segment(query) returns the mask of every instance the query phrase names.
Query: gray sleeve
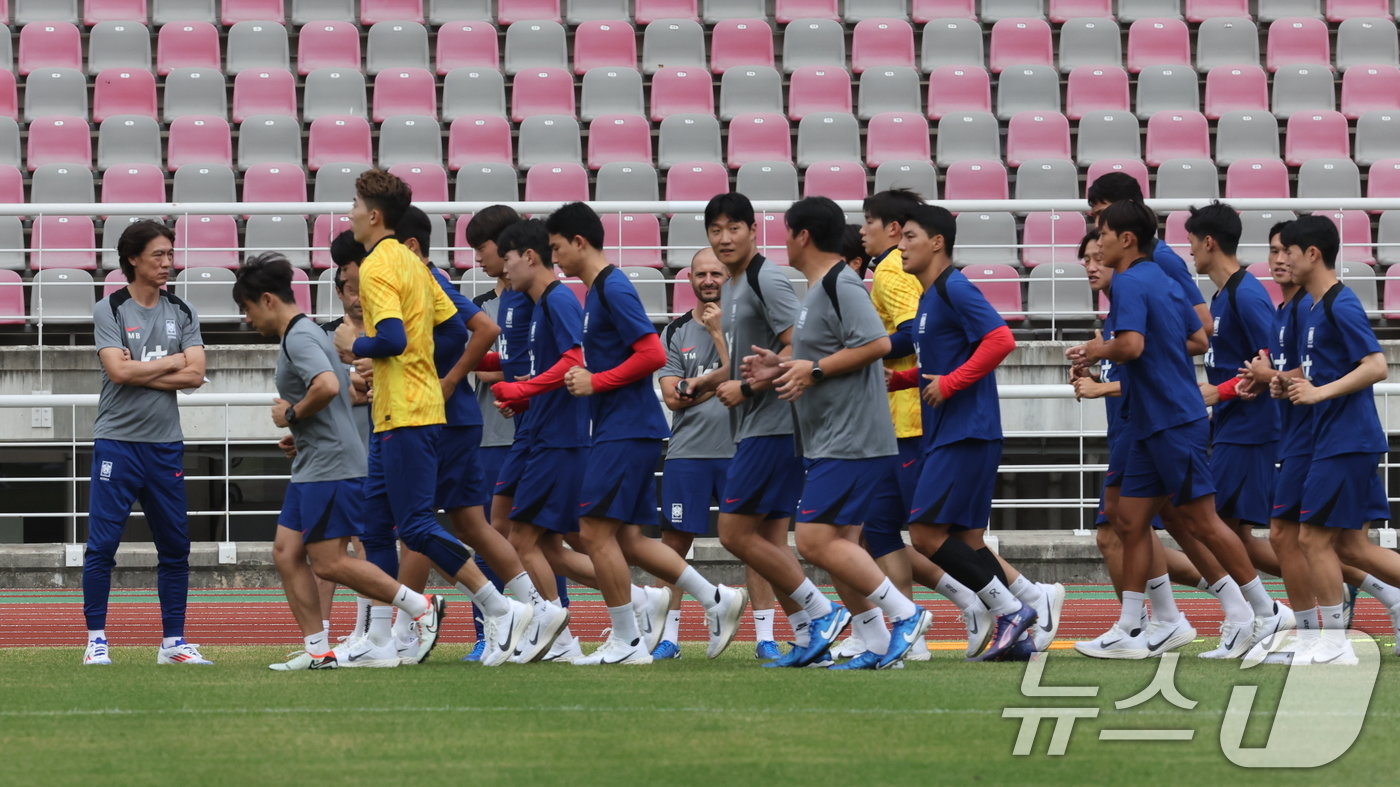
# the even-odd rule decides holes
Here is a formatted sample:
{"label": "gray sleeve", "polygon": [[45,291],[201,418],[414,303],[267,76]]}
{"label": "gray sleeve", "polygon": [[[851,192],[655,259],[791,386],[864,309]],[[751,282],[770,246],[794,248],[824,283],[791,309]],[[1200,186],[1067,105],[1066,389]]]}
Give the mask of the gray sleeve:
{"label": "gray sleeve", "polygon": [[679,350],[679,344],[678,337],[680,329],[673,330],[663,329],[662,336],[666,337],[666,363],[656,374],[657,378],[672,377],[685,377],[683,359]]}
{"label": "gray sleeve", "polygon": [[887,335],[882,322],[864,286],[853,276],[848,277],[843,275],[837,279],[837,294],[840,299],[842,319],[842,342],[845,347],[850,348],[860,347]]}
{"label": "gray sleeve", "polygon": [[103,299],[94,306],[93,314],[95,347],[99,351],[106,348],[125,348],[122,333],[107,299]]}
{"label": "gray sleeve", "polygon": [[298,377],[309,388],[313,379],[324,372],[335,372],[324,350],[316,340],[305,332],[298,330],[289,332],[284,341],[282,351],[286,353],[291,368]]}
{"label": "gray sleeve", "polygon": [[801,308],[801,302],[797,296],[790,280],[770,261],[759,270],[760,286],[762,290],[765,316],[774,335],[779,335],[794,325]]}
{"label": "gray sleeve", "polygon": [[204,345],[201,332],[199,320],[197,313],[193,307],[186,303],[189,313],[188,324],[184,326],[181,335],[181,345],[182,349]]}

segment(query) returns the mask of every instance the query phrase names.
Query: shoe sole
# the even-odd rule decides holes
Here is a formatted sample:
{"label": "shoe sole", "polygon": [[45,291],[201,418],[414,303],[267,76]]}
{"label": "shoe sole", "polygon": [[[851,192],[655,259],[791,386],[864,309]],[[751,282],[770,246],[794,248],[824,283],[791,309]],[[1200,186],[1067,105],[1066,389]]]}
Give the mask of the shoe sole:
{"label": "shoe sole", "polygon": [[366,659],[351,663],[347,662],[339,665],[338,668],[395,668],[400,666],[400,661],[397,657],[392,659]]}
{"label": "shoe sole", "polygon": [[424,627],[420,627],[420,652],[416,663],[426,662],[436,646],[442,623],[445,617],[446,600],[439,595],[433,595],[431,602],[436,611],[435,618],[436,625],[430,632]]}
{"label": "shoe sole", "polygon": [[1142,660],[1148,657],[1149,651],[1143,649],[1121,650],[1097,650],[1081,647],[1081,643],[1075,643],[1075,650],[1085,656],[1092,658],[1115,660]]}
{"label": "shoe sole", "polygon": [[511,658],[512,662],[522,664],[540,662],[552,647],[560,634],[568,624],[570,617],[570,612],[568,608],[562,608],[564,613],[552,631],[542,631],[542,641],[535,653],[531,654],[529,658]]}
{"label": "shoe sole", "polygon": [[[739,594],[739,603],[734,606],[734,610],[728,621],[721,621],[719,639],[711,641],[707,649],[707,658],[714,659],[723,653],[732,642],[737,633],[744,609],[749,605],[749,594],[747,588],[734,588]],[[724,636],[727,627],[728,635]]]}

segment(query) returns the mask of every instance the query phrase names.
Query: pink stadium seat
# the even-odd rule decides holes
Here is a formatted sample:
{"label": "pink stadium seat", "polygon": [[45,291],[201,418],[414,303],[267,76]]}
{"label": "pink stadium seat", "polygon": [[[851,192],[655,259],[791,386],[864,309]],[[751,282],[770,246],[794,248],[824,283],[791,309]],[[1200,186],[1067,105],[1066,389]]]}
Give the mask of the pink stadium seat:
{"label": "pink stadium seat", "polygon": [[458,216],[454,226],[453,241],[454,249],[452,259],[454,269],[464,270],[477,266],[475,251],[468,245],[466,230],[474,214],[463,214]]}
{"label": "pink stadium seat", "polygon": [[589,169],[596,170],[609,163],[651,163],[653,157],[650,125],[646,118],[636,115],[611,114],[597,117],[589,125],[587,160]]}
{"label": "pink stadium seat", "polygon": [[927,101],[927,117],[937,121],[947,114],[969,112],[991,112],[990,78],[986,70],[978,66],[947,65],[938,67],[930,74]]}
{"label": "pink stadium seat", "polygon": [[707,201],[715,195],[728,192],[730,188],[728,172],[723,165],[716,162],[695,162],[673,165],[667,173],[665,195],[666,201]]}
{"label": "pink stadium seat", "polygon": [[448,166],[453,172],[472,164],[514,164],[512,131],[509,123],[504,117],[494,116],[462,116],[453,121],[450,127],[448,145]]}
{"label": "pink stadium seat", "polygon": [[389,173],[398,177],[411,186],[414,202],[445,202],[449,200],[448,177],[446,171],[441,165],[434,163],[400,163],[389,168]]}
{"label": "pink stadium seat", "polygon": [[1148,165],[1154,167],[1159,166],[1166,160],[1180,158],[1211,159],[1209,124],[1202,113],[1185,111],[1162,111],[1154,114],[1148,121],[1147,128],[1145,158]]}
{"label": "pink stadium seat", "polygon": [[868,122],[866,140],[866,165],[873,170],[886,161],[903,160],[929,160],[931,155],[929,123],[919,114],[890,112],[877,114]]}
{"label": "pink stadium seat", "polygon": [[1189,215],[1189,211],[1174,211],[1168,214],[1162,230],[1162,240],[1185,260],[1191,260],[1189,235],[1185,229],[1185,223]]}
{"label": "pink stadium seat", "polygon": [[292,287],[295,301],[298,307],[303,313],[312,314],[314,310],[311,295],[309,277],[300,267],[293,267],[293,282]]}
{"label": "pink stadium seat", "polygon": [[498,0],[497,7],[497,21],[502,26],[508,26],[519,21],[545,20],[557,22],[561,21],[559,10],[559,0]]}
{"label": "pink stadium seat", "polygon": [[370,126],[364,118],[352,116],[325,116],[317,119],[311,124],[308,137],[308,168],[313,172],[319,170],[323,165],[357,163],[372,165],[373,157]]}
{"label": "pink stadium seat", "polygon": [[583,75],[591,68],[605,66],[636,68],[637,62],[636,37],[632,26],[624,21],[591,21],[580,24],[575,30],[573,52],[574,74]]}
{"label": "pink stadium seat", "polygon": [[1341,242],[1341,248],[1337,258],[1339,262],[1354,262],[1374,265],[1375,261],[1372,248],[1371,219],[1365,210],[1345,210],[1343,211],[1327,211],[1321,214],[1329,217],[1338,228]]}
{"label": "pink stadium seat", "polygon": [[1326,0],[1326,17],[1328,21],[1338,23],[1353,18],[1376,18],[1391,19],[1391,15],[1388,0]]}
{"label": "pink stadium seat", "polygon": [[84,24],[90,27],[102,22],[137,22],[145,25],[148,20],[146,0],[88,0],[83,4]]}
{"label": "pink stadium seat", "polygon": [[313,224],[313,233],[311,241],[312,252],[311,259],[313,269],[326,269],[335,266],[329,254],[329,246],[332,240],[344,231],[351,229],[351,223],[348,215],[342,214],[331,215],[322,214],[315,217]]}
{"label": "pink stadium seat", "polygon": [[745,113],[735,117],[729,124],[727,162],[729,167],[736,170],[744,164],[753,162],[792,161],[791,140],[791,127],[787,119],[780,115],[767,113]]}
{"label": "pink stadium seat", "polygon": [[1130,111],[1129,78],[1126,70],[1115,66],[1086,66],[1075,67],[1069,74],[1066,98],[1066,116],[1077,121],[1090,112],[1113,111]]}
{"label": "pink stadium seat", "polygon": [[221,4],[221,23],[225,28],[244,21],[266,21],[284,23],[285,16],[283,0],[224,0]]}
{"label": "pink stadium seat", "polygon": [[18,167],[10,165],[0,165],[0,204],[19,204],[25,202],[23,181],[24,176]]}
{"label": "pink stadium seat", "polygon": [[[689,267],[681,269],[677,272],[671,288],[671,295],[672,311],[682,313],[692,310],[698,303],[694,290],[690,283]],[[23,305],[21,297],[21,310]]]}
{"label": "pink stadium seat", "polygon": [[92,122],[100,124],[103,120],[115,115],[141,115],[158,120],[155,77],[148,71],[117,68],[103,69],[95,78],[92,107]]}
{"label": "pink stadium seat", "polygon": [[682,19],[698,21],[697,0],[636,0],[634,15],[636,25],[644,26],[661,19]]}
{"label": "pink stadium seat", "polygon": [[1082,214],[1072,213],[1039,212],[1028,214],[1025,218],[1021,256],[1022,265],[1029,268],[1042,264],[1066,264],[1078,261],[1075,257],[1078,244],[1085,231],[1085,220]]}
{"label": "pink stadium seat", "polygon": [[29,125],[27,140],[26,165],[30,172],[45,164],[67,164],[90,168],[92,163],[91,130],[86,118],[59,116],[35,118]]}
{"label": "pink stadium seat", "polygon": [[92,218],[85,216],[42,216],[35,219],[31,233],[31,269],[36,271],[51,268],[71,268],[90,271],[96,269],[96,237]]}
{"label": "pink stadium seat", "polygon": [[[976,0],[912,0],[911,17],[916,24],[925,24],[936,19],[947,18],[963,18],[977,21]],[[1102,0],[1107,3],[1112,0]]]}
{"label": "pink stadium seat", "polygon": [[248,168],[244,174],[242,198],[244,202],[307,202],[306,173],[296,164],[258,164]]}
{"label": "pink stadium seat", "polygon": [[788,94],[788,116],[791,120],[799,121],[808,114],[821,113],[852,113],[853,109],[851,76],[843,68],[832,66],[813,66],[800,67],[791,76]]}
{"label": "pink stadium seat", "polygon": [[982,293],[992,307],[1008,322],[1020,322],[1026,318],[1022,302],[1020,277],[1018,272],[1013,266],[1002,264],[976,264],[963,268],[962,272]]}
{"label": "pink stadium seat", "polygon": [[172,68],[198,68],[222,70],[222,63],[219,32],[215,26],[207,22],[178,22],[168,24],[160,28],[157,41],[157,73],[162,76],[168,75]]}
{"label": "pink stadium seat", "polygon": [[573,163],[562,163],[558,164],[540,164],[530,168],[526,176],[524,197],[525,201],[583,201],[589,199],[588,176],[587,171],[581,165]]}
{"label": "pink stadium seat", "polygon": [[414,68],[384,70],[375,75],[372,111],[373,122],[379,123],[390,117],[401,115],[415,115],[436,117],[438,112],[435,76],[425,69]]}
{"label": "pink stadium seat", "polygon": [[1291,166],[1300,166],[1307,160],[1317,158],[1351,158],[1350,139],[1347,120],[1340,112],[1332,111],[1297,112],[1288,118],[1284,152],[1285,162]]}
{"label": "pink stadium seat", "polygon": [[1261,111],[1266,112],[1270,111],[1268,77],[1263,68],[1251,66],[1217,66],[1207,73],[1204,102],[1204,115],[1211,120],[1218,120],[1223,114],[1233,111]]}
{"label": "pink stadium seat", "polygon": [[1266,65],[1270,73],[1276,72],[1281,66],[1304,65],[1331,68],[1332,62],[1328,26],[1323,20],[1299,17],[1276,20],[1269,27],[1267,40]]}
{"label": "pink stadium seat", "polygon": [[1385,310],[1382,316],[1389,320],[1400,319],[1400,265],[1392,265],[1387,269],[1384,277],[1383,294],[1383,302]]}
{"label": "pink stadium seat", "polygon": [[158,165],[151,164],[132,164],[109,167],[103,174],[101,197],[102,203],[159,203],[168,201],[165,186],[165,174]]}
{"label": "pink stadium seat", "polygon": [[1191,65],[1191,45],[1190,34],[1184,22],[1178,19],[1158,18],[1154,19],[1143,19],[1133,22],[1129,30],[1127,53],[1127,68],[1130,73],[1138,73],[1148,66],[1163,65]]}
{"label": "pink stadium seat", "polygon": [[436,43],[436,70],[439,75],[444,75],[457,68],[484,68],[499,69],[500,59],[498,32],[488,21],[460,21],[447,23],[438,28]]}
{"label": "pink stadium seat", "polygon": [[1008,166],[1014,169],[1026,161],[1034,159],[1071,159],[1069,124],[1066,117],[1056,112],[1026,111],[1015,114],[1008,123],[1007,130],[1005,159]]}
{"label": "pink stadium seat", "polygon": [[125,278],[123,273],[119,268],[108,272],[103,281],[102,297],[107,297],[114,293],[126,287],[128,283]]}
{"label": "pink stadium seat", "polygon": [[868,194],[867,172],[859,162],[818,162],[809,166],[803,177],[804,196],[824,196],[834,200],[863,200]]}
{"label": "pink stadium seat", "polygon": [[297,55],[296,61],[298,74],[304,76],[318,68],[362,69],[360,31],[353,23],[342,21],[312,22],[303,26],[298,34]]}
{"label": "pink stadium seat", "polygon": [[770,261],[778,265],[790,265],[786,247],[788,232],[784,214],[780,213],[757,213],[756,218],[756,234],[760,252]]}
{"label": "pink stadium seat", "polygon": [[519,123],[529,116],[542,114],[575,116],[575,97],[573,75],[566,70],[555,68],[541,68],[522,71],[515,75],[513,84],[512,121]]}
{"label": "pink stadium seat", "polygon": [[22,325],[26,322],[25,290],[19,273],[11,270],[0,270],[0,325]]}
{"label": "pink stadium seat", "polygon": [[1048,16],[1050,23],[1061,24],[1071,19],[1088,17],[1113,19],[1114,15],[1113,0],[1049,0]]}
{"label": "pink stadium seat", "polygon": [[1347,119],[1356,119],[1366,112],[1374,110],[1400,110],[1400,69],[1392,65],[1375,65],[1351,67],[1343,74],[1340,103],[1341,112]]}
{"label": "pink stadium seat", "polygon": [[37,22],[23,26],[20,32],[18,55],[18,70],[20,75],[26,75],[37,69],[60,68],[82,69],[83,65],[81,34],[76,26],[67,22]]}
{"label": "pink stadium seat", "polygon": [[1289,172],[1283,161],[1276,159],[1242,159],[1234,161],[1228,168],[1226,173],[1225,198],[1290,198]]}
{"label": "pink stadium seat", "polygon": [[1002,19],[992,26],[989,53],[989,70],[993,73],[1001,73],[1005,68],[1013,66],[1043,65],[1055,66],[1054,49],[1051,29],[1045,21],[1040,19]]}
{"label": "pink stadium seat", "polygon": [[1008,199],[1009,192],[1006,171],[1000,161],[965,161],[955,162],[947,168],[945,175],[944,198],[948,200],[981,199]]}
{"label": "pink stadium seat", "polygon": [[1251,17],[1248,0],[1186,0],[1185,7],[1185,15],[1188,22],[1199,23],[1211,18],[1225,17],[1232,18],[1247,18]]}
{"label": "pink stadium seat", "polygon": [[741,66],[774,66],[774,38],[772,29],[762,19],[727,19],[715,25],[711,34],[711,71],[715,74],[722,74],[730,68]]}
{"label": "pink stadium seat", "polygon": [[853,73],[859,74],[870,68],[891,66],[914,67],[915,63],[913,27],[906,21],[895,19],[866,19],[856,25],[853,32],[851,47],[851,66]]}
{"label": "pink stadium seat", "polygon": [[677,67],[663,67],[653,75],[650,93],[650,120],[658,122],[673,114],[715,114],[713,85],[710,73],[703,68]]}
{"label": "pink stadium seat", "polygon": [[232,269],[239,267],[239,240],[236,219],[230,215],[209,216],[205,215],[179,216],[176,222],[175,266],[177,270],[193,267],[220,267]]}
{"label": "pink stadium seat", "polygon": [[289,71],[282,69],[254,70],[249,69],[240,72],[234,79],[232,114],[233,122],[239,123],[251,116],[260,115],[298,116],[298,108],[295,79]]}
{"label": "pink stadium seat", "polygon": [[181,116],[170,124],[167,157],[167,169],[172,172],[187,164],[232,166],[232,147],[229,124],[220,117],[208,116]]}
{"label": "pink stadium seat", "polygon": [[1385,159],[1373,163],[1369,169],[1367,180],[1367,196],[1373,198],[1391,198],[1400,197],[1400,159]]}
{"label": "pink stadium seat", "polygon": [[393,21],[404,22],[409,21],[423,23],[423,0],[360,0],[361,15],[360,20],[363,26],[368,27],[382,21]]}
{"label": "pink stadium seat", "polygon": [[1099,159],[1088,167],[1085,177],[1085,184],[1086,198],[1088,188],[1098,177],[1111,172],[1123,172],[1137,180],[1145,197],[1150,198],[1151,193],[1149,172],[1145,163],[1137,159]]}
{"label": "pink stadium seat", "polygon": [[838,6],[838,0],[775,0],[775,19],[777,23],[784,25],[799,19],[826,19],[834,21],[842,21]]}
{"label": "pink stadium seat", "polygon": [[12,71],[0,69],[0,116],[12,118],[18,118],[18,104],[16,79]]}
{"label": "pink stadium seat", "polygon": [[604,228],[604,251],[609,261],[616,265],[659,268],[663,266],[661,236],[658,218],[653,214],[618,214],[606,213],[600,215]]}

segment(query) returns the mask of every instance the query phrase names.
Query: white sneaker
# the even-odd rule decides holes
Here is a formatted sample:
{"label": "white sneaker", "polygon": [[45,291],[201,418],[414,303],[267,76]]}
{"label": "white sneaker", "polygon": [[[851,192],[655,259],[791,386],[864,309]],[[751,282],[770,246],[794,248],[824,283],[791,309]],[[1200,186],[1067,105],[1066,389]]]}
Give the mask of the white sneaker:
{"label": "white sneaker", "polygon": [[1395,606],[1387,609],[1392,624],[1392,628],[1396,633],[1396,642],[1394,650],[1395,655],[1400,655],[1400,605]]}
{"label": "white sneaker", "polygon": [[867,649],[864,643],[858,635],[851,634],[830,651],[832,656],[839,659],[848,659],[853,658],[867,651]]}
{"label": "white sneaker", "polygon": [[904,657],[904,661],[926,662],[931,660],[932,654],[925,637],[919,637],[911,646],[909,650]]}
{"label": "white sneaker", "polygon": [[1358,664],[1358,659],[1348,638],[1346,630],[1323,630],[1317,638],[1311,640],[1306,650],[1295,657],[1294,664],[1298,666],[1354,666]]}
{"label": "white sneaker", "polygon": [[269,665],[269,669],[273,671],[300,671],[330,669],[338,668],[338,664],[333,654],[328,654],[320,658],[315,658],[304,650],[291,653],[287,661]]}
{"label": "white sneaker", "polygon": [[1272,650],[1275,646],[1271,645],[1276,641],[1281,641],[1280,634],[1288,632],[1296,627],[1296,621],[1291,609],[1279,602],[1275,602],[1273,614],[1266,616],[1256,616],[1251,627],[1250,638],[1250,648],[1266,642],[1266,649]]}
{"label": "white sneaker", "polygon": [[1093,640],[1076,642],[1074,646],[1077,651],[1084,655],[1095,658],[1112,659],[1146,659],[1149,654],[1146,641],[1141,629],[1135,633],[1124,631],[1116,623],[1103,634]]}
{"label": "white sneaker", "polygon": [[510,659],[533,618],[533,608],[513,599],[506,599],[509,609],[505,614],[495,617],[486,616],[483,622],[487,645],[480,662],[485,666],[498,666]]}
{"label": "white sneaker", "polygon": [[392,639],[380,645],[375,644],[369,636],[363,636],[337,646],[332,651],[339,668],[392,668],[400,665],[399,652]]}
{"label": "white sneaker", "polygon": [[1159,656],[1166,652],[1182,647],[1193,642],[1196,636],[1196,631],[1184,615],[1179,615],[1177,622],[1167,623],[1152,619],[1146,630],[1145,637],[1149,656]]}
{"label": "white sneaker", "polygon": [[709,636],[707,651],[707,657],[713,659],[719,656],[729,645],[738,631],[743,613],[748,604],[749,595],[746,588],[734,588],[719,584],[718,589],[720,597],[719,603],[705,613],[705,617]]}
{"label": "white sneaker", "polygon": [[1053,641],[1058,628],[1065,598],[1065,589],[1061,583],[1047,584],[1037,582],[1037,586],[1042,592],[1042,602],[1034,606],[1037,616],[1035,623],[1029,630],[1033,638],[1033,644],[1036,651],[1046,651]]}
{"label": "white sneaker", "polygon": [[634,613],[642,642],[648,654],[659,644],[664,632],[664,628],[671,600],[671,589],[664,587],[648,587],[642,587],[647,602],[639,606],[634,604]]}
{"label": "white sneaker", "polygon": [[394,641],[401,665],[406,666],[419,664],[420,639],[416,636],[406,640],[404,640],[394,637]]}
{"label": "white sneaker", "polygon": [[414,619],[414,624],[417,630],[418,640],[418,650],[415,663],[420,663],[427,660],[435,647],[440,633],[441,623],[445,616],[446,600],[440,595],[428,595],[429,608],[425,613]]}
{"label": "white sneaker", "polygon": [[541,660],[545,662],[560,662],[571,663],[576,659],[581,659],[584,655],[581,648],[581,640],[577,637],[571,637],[565,638],[561,637],[556,639],[551,647]]}
{"label": "white sneaker", "polygon": [[967,633],[966,657],[970,658],[979,654],[985,649],[995,631],[995,618],[987,607],[979,601],[976,606],[970,610],[962,612],[962,617]]}
{"label": "white sneaker", "polygon": [[88,641],[84,654],[82,663],[85,665],[109,665],[112,663],[110,658],[108,644],[106,638],[98,638]]}
{"label": "white sneaker", "polygon": [[179,639],[174,646],[167,648],[163,646],[158,648],[157,665],[177,664],[200,665],[212,665],[213,662],[203,657],[196,644],[186,643],[183,639]]}
{"label": "white sneaker", "polygon": [[552,602],[546,602],[542,610],[536,611],[523,637],[521,637],[511,657],[511,662],[523,664],[538,661],[550,651],[559,635],[567,625],[570,617],[569,610]]}
{"label": "white sneaker", "polygon": [[1250,635],[1253,625],[1253,621],[1246,623],[1242,621],[1238,622],[1227,619],[1221,624],[1219,644],[1215,649],[1198,654],[1200,658],[1209,659],[1234,659],[1241,658],[1251,649]]}
{"label": "white sneaker", "polygon": [[610,665],[618,664],[633,665],[651,664],[653,660],[642,639],[634,643],[627,643],[611,635],[606,642],[591,654],[574,659],[572,663],[579,666]]}

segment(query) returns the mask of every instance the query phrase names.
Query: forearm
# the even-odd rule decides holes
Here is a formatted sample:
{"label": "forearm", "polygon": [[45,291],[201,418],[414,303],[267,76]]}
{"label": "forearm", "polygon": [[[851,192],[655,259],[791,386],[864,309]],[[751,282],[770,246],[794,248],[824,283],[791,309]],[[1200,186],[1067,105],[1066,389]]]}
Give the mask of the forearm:
{"label": "forearm", "polygon": [[477,366],[495,341],[495,336],[483,331],[472,333],[460,358],[443,378],[457,385],[470,374],[476,370]]}
{"label": "forearm", "polygon": [[327,407],[338,395],[338,385],[322,384],[322,376],[328,376],[334,381],[334,376],[327,373],[314,379],[312,384],[305,397],[292,406],[298,420],[310,417]]}
{"label": "forearm", "polygon": [[1344,376],[1330,383],[1317,387],[1324,400],[1342,397],[1363,390],[1368,387],[1384,381],[1389,376],[1384,355],[1377,353],[1365,357],[1359,364]]}
{"label": "forearm", "polygon": [[914,322],[910,320],[899,325],[894,333],[889,334],[891,348],[884,358],[895,359],[915,354]]}
{"label": "forearm", "polygon": [[400,355],[405,351],[407,344],[406,334],[402,321],[396,318],[390,318],[381,321],[375,325],[376,337],[362,336],[353,341],[352,351],[355,356],[365,358],[385,358]]}
{"label": "forearm", "polygon": [[524,399],[564,387],[565,374],[574,366],[584,366],[581,348],[573,347],[564,353],[556,363],[541,373],[525,381],[496,383],[493,387],[493,393],[497,399],[515,400]]}
{"label": "forearm", "polygon": [[954,371],[939,377],[938,382],[940,395],[945,399],[975,384],[993,372],[998,365],[1015,349],[1016,344],[1009,328],[1005,326],[1001,326],[984,335],[972,355]]}
{"label": "forearm", "polygon": [[599,393],[613,390],[645,379],[665,365],[666,357],[658,336],[653,333],[647,333],[631,345],[632,354],[622,363],[611,369],[594,373],[592,377],[592,388]]}
{"label": "forearm", "polygon": [[860,346],[844,348],[819,360],[819,364],[825,378],[845,375],[862,369],[887,357],[890,340],[884,337]]}
{"label": "forearm", "polygon": [[147,383],[144,387],[160,390],[176,391],[193,389],[201,387],[205,381],[202,370],[188,366],[182,369],[168,373]]}

